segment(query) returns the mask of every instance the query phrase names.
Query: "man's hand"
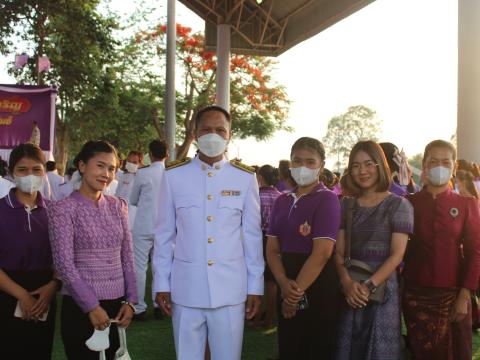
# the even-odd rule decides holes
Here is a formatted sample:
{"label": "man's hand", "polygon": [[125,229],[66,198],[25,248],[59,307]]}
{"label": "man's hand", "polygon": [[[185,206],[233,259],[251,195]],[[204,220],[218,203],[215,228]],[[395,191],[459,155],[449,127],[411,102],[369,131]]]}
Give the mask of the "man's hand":
{"label": "man's hand", "polygon": [[172,312],[171,307],[171,293],[169,292],[157,292],[156,295],[155,301],[160,307],[166,315],[171,316]]}
{"label": "man's hand", "polygon": [[252,320],[257,313],[261,305],[261,296],[257,295],[248,295],[247,298],[246,306],[245,311],[245,318],[248,320]]}

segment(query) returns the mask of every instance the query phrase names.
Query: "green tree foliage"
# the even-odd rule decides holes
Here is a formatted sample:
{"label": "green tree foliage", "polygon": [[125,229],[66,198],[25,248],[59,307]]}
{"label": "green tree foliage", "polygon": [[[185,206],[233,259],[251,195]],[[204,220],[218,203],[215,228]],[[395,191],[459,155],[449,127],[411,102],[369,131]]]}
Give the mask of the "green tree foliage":
{"label": "green tree foliage", "polygon": [[[232,55],[230,67],[231,72],[230,109],[233,121],[231,126],[235,137],[242,138],[252,137],[259,140],[267,139],[278,130],[290,130],[286,123],[290,103],[284,86],[278,84],[274,81],[273,74],[275,63],[272,59],[261,57],[241,55]],[[192,33],[190,28],[177,24],[177,56],[178,64],[182,67],[184,88],[180,97],[183,108],[182,116],[177,118],[180,130],[177,135],[183,142],[177,155],[180,158],[185,156],[193,140],[193,116],[198,109],[204,106],[215,102],[216,80],[216,53],[204,49],[205,38],[202,33]],[[141,49],[155,49],[160,59],[164,61],[166,34],[166,25],[160,25],[149,31],[142,31],[135,36],[135,44]]]}
{"label": "green tree foliage", "polygon": [[[100,6],[108,4],[108,0],[9,0],[0,4],[0,52],[5,55],[27,53],[30,57],[29,64],[20,70],[10,70],[20,84],[49,84],[57,86],[59,91],[57,107],[56,161],[65,164],[67,157],[72,157],[84,142],[91,139],[106,139],[115,144],[123,154],[132,149],[144,150],[152,138],[163,137],[164,120],[163,115],[165,39],[165,28],[157,25],[152,32],[142,32],[132,37],[132,31],[145,21],[147,8],[136,11],[128,21],[118,23],[119,18],[105,10],[99,11]],[[284,87],[275,83],[272,74],[274,63],[269,59],[245,56],[232,56],[232,73],[231,110],[234,120],[235,135],[240,138],[251,137],[258,139],[266,139],[279,129],[289,129],[285,124],[289,102]],[[214,102],[216,66],[215,54],[204,49],[204,38],[202,34],[192,34],[190,29],[177,25],[178,36],[177,53],[179,63],[183,68],[184,90],[177,92],[177,139],[184,144],[180,148],[181,157],[185,155],[193,140],[192,118],[198,108]],[[51,71],[38,75],[36,67],[36,59],[42,55],[47,55],[51,62]]]}
{"label": "green tree foliage", "polygon": [[326,135],[323,139],[327,152],[330,156],[335,156],[337,160],[336,166],[339,171],[346,164],[350,151],[357,142],[363,140],[371,140],[378,141],[381,134],[382,121],[376,116],[376,112],[363,105],[350,106],[347,111],[330,119]]}
{"label": "green tree foliage", "polygon": [[[72,132],[78,130],[77,115],[84,103],[98,92],[102,85],[105,75],[106,65],[115,60],[117,43],[111,33],[118,26],[112,16],[103,16],[97,10],[99,0],[72,1],[68,0],[11,0],[2,5],[6,15],[0,18],[0,49],[5,55],[24,52],[30,55],[30,61],[23,69],[12,72],[19,83],[30,84],[34,83],[41,84],[48,83],[58,87],[56,150],[57,162],[65,163]],[[36,59],[42,55],[47,55],[51,63],[51,70],[41,75],[37,74]]]}

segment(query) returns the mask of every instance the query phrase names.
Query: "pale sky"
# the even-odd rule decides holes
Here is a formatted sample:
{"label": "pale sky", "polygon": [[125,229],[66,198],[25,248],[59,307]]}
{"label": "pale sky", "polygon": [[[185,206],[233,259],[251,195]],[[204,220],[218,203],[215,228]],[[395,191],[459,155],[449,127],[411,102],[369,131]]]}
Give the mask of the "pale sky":
{"label": "pale sky", "polygon": [[[420,153],[428,142],[437,138],[449,140],[456,130],[457,80],[457,1],[453,0],[378,0],[353,15],[279,56],[276,75],[277,81],[286,86],[288,95],[292,102],[288,124],[296,129],[293,133],[278,132],[269,140],[261,142],[251,139],[234,141],[230,146],[230,156],[238,156],[249,164],[276,164],[279,159],[289,158],[290,147],[296,139],[302,136],[312,136],[321,140],[325,134],[329,119],[344,112],[352,105],[364,105],[373,109],[384,122],[381,140],[393,142],[410,156]],[[203,21],[177,1],[177,21],[196,30],[203,30]],[[6,74],[6,62],[12,59],[0,58],[0,83],[14,83],[13,79]],[[121,11],[130,11],[123,1],[113,1],[113,7]],[[157,11],[160,16],[166,16],[166,6]],[[327,162],[327,167],[333,167],[334,160]]]}

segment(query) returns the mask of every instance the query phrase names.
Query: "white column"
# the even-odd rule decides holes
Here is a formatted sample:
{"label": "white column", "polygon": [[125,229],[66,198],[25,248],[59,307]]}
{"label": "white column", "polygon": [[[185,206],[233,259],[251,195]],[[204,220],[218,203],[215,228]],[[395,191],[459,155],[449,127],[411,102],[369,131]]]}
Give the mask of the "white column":
{"label": "white column", "polygon": [[458,17],[458,101],[457,136],[458,158],[480,163],[480,0],[459,0]]}
{"label": "white column", "polygon": [[216,86],[216,104],[229,111],[230,107],[230,25],[226,24],[217,25],[217,63]]}
{"label": "white column", "polygon": [[174,161],[176,157],[175,150],[176,117],[175,88],[175,61],[176,39],[176,30],[175,7],[176,0],[168,0],[167,19],[167,44],[166,67],[166,85],[165,108],[166,139],[167,138],[169,153],[169,162]]}

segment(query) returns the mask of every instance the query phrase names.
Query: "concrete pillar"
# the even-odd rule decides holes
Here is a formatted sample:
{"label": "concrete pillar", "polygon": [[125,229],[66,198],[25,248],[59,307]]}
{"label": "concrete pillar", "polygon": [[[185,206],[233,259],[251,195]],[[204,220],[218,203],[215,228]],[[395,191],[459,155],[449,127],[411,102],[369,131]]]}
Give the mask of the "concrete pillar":
{"label": "concrete pillar", "polygon": [[480,163],[480,0],[459,0],[458,17],[458,101],[457,136],[458,158]]}
{"label": "concrete pillar", "polygon": [[226,24],[217,25],[217,60],[216,95],[216,103],[228,111],[230,111],[230,25]]}
{"label": "concrete pillar", "polygon": [[167,17],[167,41],[166,70],[166,84],[165,107],[165,113],[166,135],[169,152],[169,162],[174,161],[176,157],[175,151],[176,115],[175,88],[175,61],[176,39],[176,21],[175,6],[176,0],[168,0]]}

